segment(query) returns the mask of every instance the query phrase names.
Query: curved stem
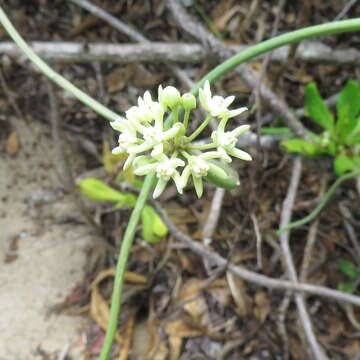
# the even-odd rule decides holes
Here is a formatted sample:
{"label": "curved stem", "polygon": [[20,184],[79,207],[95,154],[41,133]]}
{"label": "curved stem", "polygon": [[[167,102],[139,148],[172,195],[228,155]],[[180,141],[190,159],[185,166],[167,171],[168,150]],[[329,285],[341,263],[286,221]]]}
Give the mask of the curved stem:
{"label": "curved stem", "polygon": [[116,270],[116,274],[113,289],[109,321],[102,351],[100,355],[100,360],[107,360],[109,357],[112,345],[115,337],[121,306],[121,301],[124,277],[127,263],[135,233],[136,228],[149,194],[153,186],[155,175],[156,174],[152,173],[147,175],[143,184],[134,209],[132,212],[122,243]]}
{"label": "curved stem", "polygon": [[354,31],[360,31],[360,18],[355,18],[353,19],[340,21],[322,24],[308,27],[277,36],[250,47],[240,52],[219,65],[210,72],[197,83],[190,92],[195,96],[206,80],[213,82],[239,65],[260,55],[285,45],[301,41],[307,39],[321,36]]}
{"label": "curved stem", "polygon": [[69,92],[79,100],[100,115],[111,121],[121,118],[122,117],[109,109],[75,86],[65,78],[56,72],[45,63],[27,44],[14,27],[0,5],[0,22],[14,41],[27,56],[36,67],[51,80],[65,90]]}
{"label": "curved stem", "polygon": [[338,178],[325,194],[320,202],[314,210],[308,215],[302,219],[298,220],[287,225],[281,228],[277,231],[277,235],[279,235],[285,231],[301,226],[311,221],[318,215],[328,202],[336,190],[341,184],[343,182],[347,180],[355,177],[360,176],[360,170],[358,170],[353,172],[345,174]]}
{"label": "curved stem", "polygon": [[199,135],[200,135],[203,130],[207,127],[209,123],[212,118],[212,115],[208,115],[206,118],[200,125],[190,136],[186,138],[186,142],[190,143],[192,141]]}

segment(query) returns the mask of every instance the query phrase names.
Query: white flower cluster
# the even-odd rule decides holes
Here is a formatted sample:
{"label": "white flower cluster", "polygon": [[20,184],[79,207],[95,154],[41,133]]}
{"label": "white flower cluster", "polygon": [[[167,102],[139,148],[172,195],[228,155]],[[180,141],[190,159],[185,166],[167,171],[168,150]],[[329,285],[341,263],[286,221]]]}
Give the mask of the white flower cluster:
{"label": "white flower cluster", "polygon": [[[181,95],[177,89],[171,86],[163,88],[159,85],[158,94],[158,101],[153,101],[149,91],[145,92],[143,98],[139,97],[137,106],[131,107],[126,113],[126,118],[120,118],[115,121],[111,122],[111,126],[121,133],[118,140],[119,146],[113,149],[113,154],[127,153],[128,157],[124,165],[124,170],[133,165],[135,175],[145,175],[155,170],[158,180],[153,195],[154,199],[161,195],[170,179],[174,181],[178,190],[181,194],[191,175],[198,196],[201,197],[203,190],[202,178],[208,175],[209,170],[221,177],[226,177],[226,173],[222,167],[216,165],[211,159],[220,159],[228,162],[232,161],[231,156],[250,161],[252,156],[236,147],[237,137],[249,129],[250,125],[242,125],[231,131],[224,131],[229,119],[242,113],[248,109],[244,107],[232,110],[227,109],[235,99],[233,95],[225,98],[219,96],[212,96],[209,82],[206,81],[203,88],[199,90],[199,99],[202,107],[210,114],[191,135],[186,135],[190,113],[196,106],[196,99],[192,94],[188,93]],[[220,119],[219,127],[211,135],[212,143],[203,145],[194,145],[192,142],[214,117]],[[165,126],[164,117],[167,111],[172,112],[172,119],[171,126]],[[182,109],[184,113],[183,120],[178,119]],[[182,168],[181,175],[178,168]]]}

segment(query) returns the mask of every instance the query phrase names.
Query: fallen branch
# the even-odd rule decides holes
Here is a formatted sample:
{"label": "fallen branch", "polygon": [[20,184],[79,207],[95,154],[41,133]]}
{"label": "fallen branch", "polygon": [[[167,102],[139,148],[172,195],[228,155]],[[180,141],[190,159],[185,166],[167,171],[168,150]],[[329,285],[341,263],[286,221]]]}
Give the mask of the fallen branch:
{"label": "fallen branch", "polygon": [[[100,62],[125,63],[138,62],[163,62],[196,63],[206,61],[211,53],[202,44],[192,43],[145,42],[147,43],[131,44],[91,43],[69,42],[51,42],[35,41],[28,43],[38,55],[50,62],[73,63]],[[329,47],[321,42],[309,41],[303,41],[299,46],[295,59],[305,62],[316,63],[324,63],[342,65],[360,65],[360,51],[354,48],[350,48],[338,50]],[[24,55],[18,47],[12,42],[4,41],[0,43],[0,54],[5,54],[9,56],[21,59],[25,59]],[[290,50],[290,46],[285,46],[278,49],[274,50],[270,61],[281,63],[287,61],[287,57]],[[233,52],[239,52],[248,48],[248,46],[235,46],[223,45]],[[264,57],[260,55],[255,61]]]}
{"label": "fallen branch", "polygon": [[302,283],[296,283],[291,281],[274,279],[254,272],[246,269],[243,267],[230,263],[223,257],[197,242],[179,230],[170,220],[158,202],[152,200],[152,203],[156,208],[159,214],[168,228],[173,237],[187,245],[190,249],[199,255],[208,259],[215,264],[222,267],[226,266],[229,271],[245,280],[270,289],[300,291],[341,302],[345,302],[360,306],[360,297],[349,294],[317,285]]}

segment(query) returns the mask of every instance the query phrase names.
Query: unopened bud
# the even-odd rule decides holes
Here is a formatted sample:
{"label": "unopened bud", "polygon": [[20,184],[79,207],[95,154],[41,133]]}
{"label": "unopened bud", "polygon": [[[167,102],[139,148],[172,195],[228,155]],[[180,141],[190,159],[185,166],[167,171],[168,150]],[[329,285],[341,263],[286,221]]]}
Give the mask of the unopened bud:
{"label": "unopened bud", "polygon": [[185,93],[184,95],[183,93],[181,100],[182,100],[182,104],[185,110],[191,110],[195,108],[196,108],[196,100],[195,96],[190,93]]}

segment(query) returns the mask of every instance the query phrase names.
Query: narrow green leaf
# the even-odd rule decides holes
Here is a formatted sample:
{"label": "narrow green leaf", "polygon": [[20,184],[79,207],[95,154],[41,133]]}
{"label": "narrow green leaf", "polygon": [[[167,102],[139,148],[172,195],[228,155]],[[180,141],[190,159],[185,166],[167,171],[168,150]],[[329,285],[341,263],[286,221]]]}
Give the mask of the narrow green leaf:
{"label": "narrow green leaf", "polygon": [[305,114],[311,118],[312,120],[325,129],[331,131],[333,127],[334,123],[334,119],[332,114],[327,106],[323,100],[317,88],[316,84],[313,82],[306,86],[305,91]]}
{"label": "narrow green leaf", "polygon": [[339,268],[342,273],[352,280],[355,280],[359,278],[360,274],[360,272],[358,268],[351,262],[347,260],[343,259],[342,258],[339,262]]}
{"label": "narrow green leaf", "polygon": [[166,226],[158,215],[153,208],[149,206],[145,206],[142,212],[142,235],[144,240],[149,243],[155,243],[161,240],[168,232],[168,230]]}
{"label": "narrow green leaf", "polygon": [[347,136],[351,134],[357,126],[358,122],[356,118],[360,111],[360,86],[358,82],[351,80],[349,80],[346,85],[341,91],[338,98],[336,106],[338,118],[336,126],[337,131],[341,139],[343,139]]}
{"label": "narrow green leaf", "polygon": [[317,155],[321,153],[321,149],[319,145],[297,138],[293,139],[292,139],[281,141],[280,145],[285,147],[287,151],[293,153],[297,153],[310,156],[314,156]]}
{"label": "narrow green leaf", "polygon": [[112,188],[106,184],[102,181],[96,178],[84,178],[78,183],[81,193],[91,199],[99,201],[110,201],[119,202],[124,200],[125,198],[124,194]]}
{"label": "narrow green leaf", "polygon": [[293,132],[287,127],[262,127],[260,131],[262,133],[260,134],[279,136],[286,136],[290,137],[293,136]]}
{"label": "narrow green leaf", "polygon": [[356,165],[352,158],[348,157],[347,155],[341,154],[340,153],[335,159],[333,164],[335,173],[338,175],[341,175],[348,171],[353,171],[356,169]]}

